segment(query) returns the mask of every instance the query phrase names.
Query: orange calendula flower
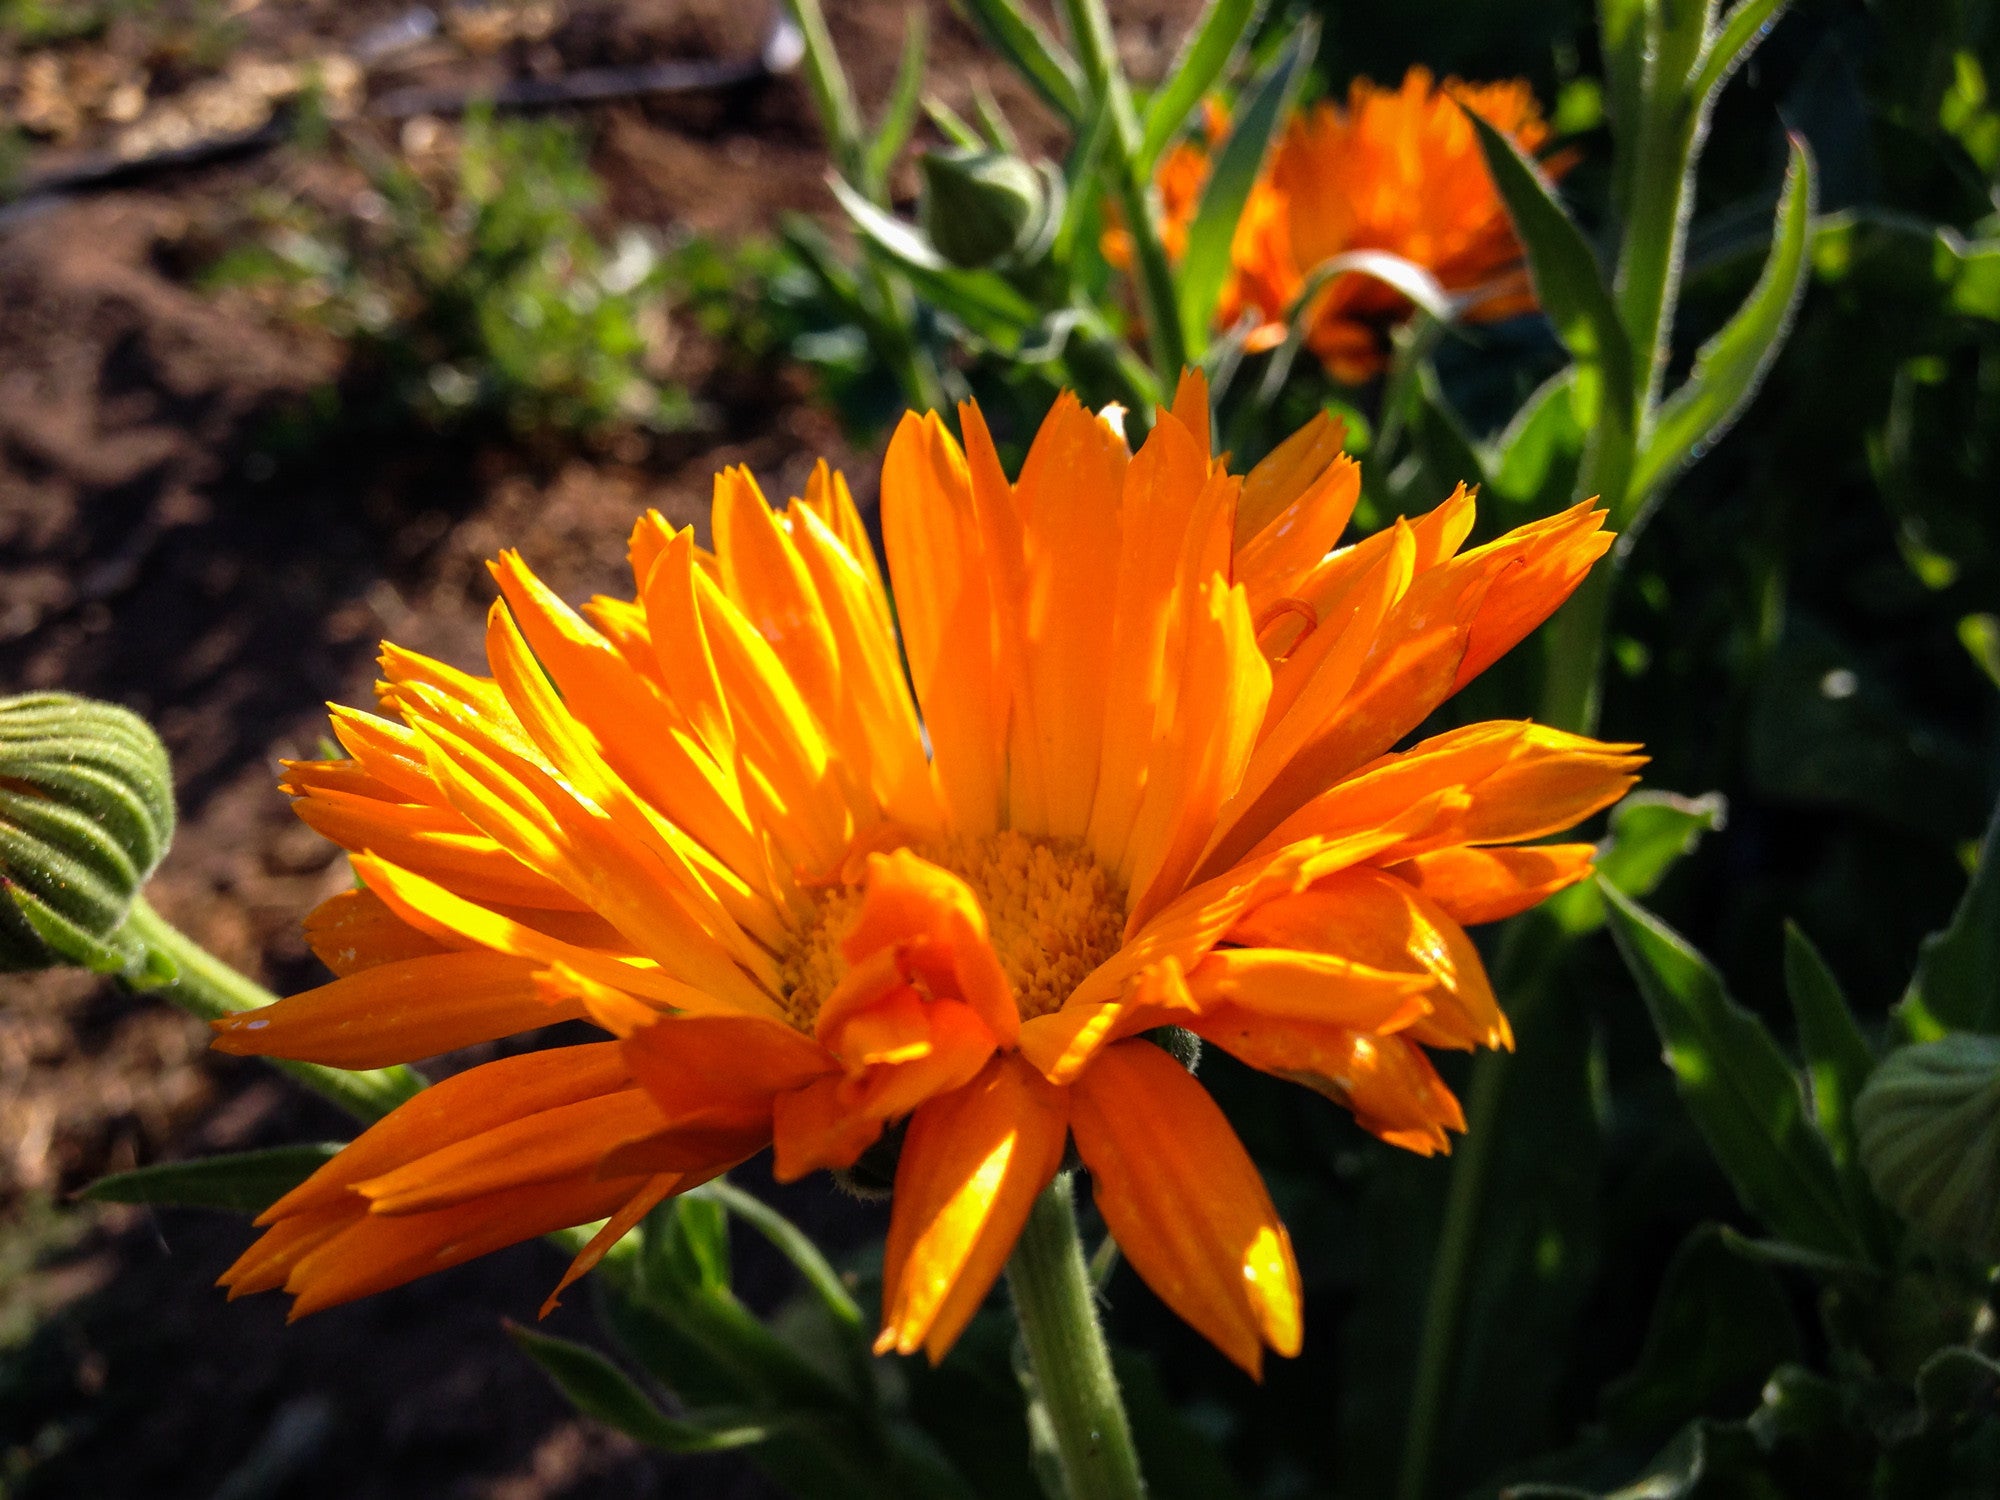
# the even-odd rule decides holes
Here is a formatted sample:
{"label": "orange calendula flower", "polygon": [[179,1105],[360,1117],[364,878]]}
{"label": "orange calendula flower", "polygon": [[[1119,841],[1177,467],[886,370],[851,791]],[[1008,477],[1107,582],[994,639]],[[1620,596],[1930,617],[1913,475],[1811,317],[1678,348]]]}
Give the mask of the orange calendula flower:
{"label": "orange calendula flower", "polygon": [[[1288,314],[1316,265],[1347,251],[1381,250],[1404,258],[1429,271],[1446,291],[1466,300],[1461,316],[1489,322],[1535,306],[1519,244],[1463,109],[1470,109],[1532,154],[1550,133],[1526,81],[1468,84],[1452,78],[1437,86],[1428,70],[1415,66],[1394,91],[1357,79],[1343,108],[1325,102],[1291,121],[1251,198],[1232,244],[1232,273],[1219,305],[1218,322],[1231,327],[1247,312],[1258,319],[1248,347],[1271,348],[1285,339]],[[1353,383],[1375,374],[1386,360],[1385,330],[1410,313],[1410,302],[1378,279],[1350,273],[1333,279],[1313,300],[1305,342],[1336,378]]]}
{"label": "orange calendula flower", "polygon": [[1440,702],[1544,620],[1608,545],[1588,504],[1467,551],[1469,495],[1336,552],[1359,486],[1332,423],[1319,418],[1242,479],[1211,458],[1206,389],[1190,375],[1140,451],[1065,395],[1010,482],[976,405],[962,406],[963,447],[935,416],[906,416],[884,460],[882,518],[894,608],[845,485],[821,466],[801,499],[774,510],[740,468],[717,477],[710,552],[650,514],[631,537],[635,595],[566,607],[510,552],[498,561],[484,677],[388,647],[379,716],[336,708],[333,728],[352,758],[292,764],[287,783],[305,820],[347,847],[361,882],[309,918],[310,940],[338,977],[320,988],[217,1024],[219,1047],[358,1068],[401,1062],[571,1018],[594,1022],[609,1039],[510,1057],[446,1078],[371,1128],[261,1218],[265,1233],[223,1278],[234,1293],[285,1287],[302,1314],[564,1225],[607,1219],[564,1286],[657,1203],[771,1146],[780,1179],[845,1166],[900,1126],[879,1349],[942,1355],[980,1304],[1073,1140],[1111,1233],[1158,1295],[1247,1370],[1300,1346],[1299,1283],[1288,1238],[1250,1160],[1206,1090],[1145,1032],[1171,1024],[1348,1106],[1368,1129],[1413,1151],[1442,1150],[1463,1119],[1424,1049],[1509,1045],[1509,1032],[1464,926],[1516,913],[1588,872],[1589,845],[1532,844],[1618,799],[1640,761],[1624,747],[1517,722],[1476,724],[1392,751]]}

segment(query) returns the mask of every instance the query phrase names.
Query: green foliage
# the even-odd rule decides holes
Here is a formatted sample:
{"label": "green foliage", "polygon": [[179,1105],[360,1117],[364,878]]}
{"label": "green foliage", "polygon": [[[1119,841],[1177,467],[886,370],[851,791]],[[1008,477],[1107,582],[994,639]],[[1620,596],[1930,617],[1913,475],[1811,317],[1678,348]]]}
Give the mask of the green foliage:
{"label": "green foliage", "polygon": [[361,150],[376,211],[370,220],[336,221],[302,203],[273,207],[258,241],[226,256],[208,273],[211,285],[249,285],[270,294],[289,315],[314,322],[349,343],[357,376],[350,384],[379,392],[383,414],[396,421],[406,414],[434,427],[498,419],[519,433],[593,433],[617,426],[668,431],[695,421],[699,412],[660,369],[672,259],[643,233],[628,228],[607,244],[589,225],[599,192],[576,133],[552,122],[495,121],[475,113],[449,171],[435,173]]}
{"label": "green foliage", "polygon": [[250,1215],[259,1214],[326,1163],[341,1148],[338,1142],[278,1147],[180,1162],[162,1163],[105,1176],[90,1184],[81,1195],[93,1201],[216,1209]]}

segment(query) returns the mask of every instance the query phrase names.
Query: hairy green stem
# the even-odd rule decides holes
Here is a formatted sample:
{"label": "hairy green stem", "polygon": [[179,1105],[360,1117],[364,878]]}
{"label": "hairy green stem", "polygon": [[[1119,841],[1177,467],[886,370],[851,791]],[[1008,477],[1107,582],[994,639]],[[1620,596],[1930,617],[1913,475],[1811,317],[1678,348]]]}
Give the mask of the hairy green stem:
{"label": "hairy green stem", "polygon": [[1425,1500],[1430,1486],[1432,1456],[1439,1440],[1468,1279],[1507,1066],[1511,1060],[1506,1053],[1488,1052],[1476,1058],[1466,1102],[1466,1132],[1451,1173],[1442,1228],[1426,1296],[1419,1361],[1414,1379],[1396,1500]]}
{"label": "hairy green stem", "polygon": [[1070,1175],[1064,1171],[1037,1198],[1008,1265],[1008,1278],[1018,1322],[1041,1404],[1049,1419],[1067,1500],[1134,1500],[1146,1494],[1136,1451],[1099,1321],[1077,1228]]}
{"label": "hairy green stem", "polygon": [[[121,931],[170,964],[175,976],[157,988],[159,993],[190,1013],[206,1021],[275,1003],[278,997],[206,951],[158,914],[142,896],[136,899]],[[365,1123],[376,1121],[426,1086],[421,1075],[404,1066],[355,1072],[288,1060],[271,1059],[272,1065]]]}

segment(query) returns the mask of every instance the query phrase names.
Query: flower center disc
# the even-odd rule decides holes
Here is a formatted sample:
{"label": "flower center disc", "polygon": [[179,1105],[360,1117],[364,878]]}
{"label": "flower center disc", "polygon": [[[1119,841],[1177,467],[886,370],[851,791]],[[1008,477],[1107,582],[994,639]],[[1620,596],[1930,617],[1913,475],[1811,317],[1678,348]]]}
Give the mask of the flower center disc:
{"label": "flower center disc", "polygon": [[[986,918],[992,946],[1013,987],[1024,1021],[1057,1010],[1087,975],[1119,950],[1125,919],[1124,892],[1081,844],[1026,836],[1010,830],[983,838],[912,847],[919,856],[959,877],[973,891]],[[863,893],[859,885],[835,885],[820,895],[814,920],[783,965],[786,1008],[795,1024],[810,1032],[820,1006],[847,969],[840,948],[860,909]]]}

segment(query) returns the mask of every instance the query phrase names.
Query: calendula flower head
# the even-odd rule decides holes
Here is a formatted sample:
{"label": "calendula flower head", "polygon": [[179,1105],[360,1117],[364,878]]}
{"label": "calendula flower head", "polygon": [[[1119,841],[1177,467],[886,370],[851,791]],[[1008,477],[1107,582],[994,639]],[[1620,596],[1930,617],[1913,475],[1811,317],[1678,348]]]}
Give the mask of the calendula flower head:
{"label": "calendula flower head", "polygon": [[[1437,86],[1428,70],[1415,66],[1393,91],[1357,79],[1344,108],[1325,101],[1291,120],[1251,198],[1232,245],[1232,274],[1221,299],[1217,320],[1230,327],[1247,313],[1257,318],[1249,347],[1273,347],[1285,337],[1287,316],[1316,265],[1350,250],[1383,250],[1428,270],[1446,291],[1464,299],[1462,317],[1489,321],[1532,309],[1536,303],[1522,264],[1522,251],[1465,112],[1471,110],[1532,154],[1549,136],[1536,99],[1524,80],[1471,85],[1452,78]],[[1378,279],[1350,273],[1333,279],[1310,304],[1306,342],[1335,378],[1354,383],[1375,374],[1386,360],[1386,332],[1411,312],[1409,301]]]}
{"label": "calendula flower head", "polygon": [[1164,1300],[1246,1369],[1300,1346],[1299,1284],[1289,1241],[1253,1165],[1204,1087],[1145,1033],[1169,1025],[1342,1103],[1383,1139],[1428,1154],[1464,1122],[1425,1049],[1510,1045],[1509,1031],[1463,925],[1506,917],[1587,873],[1589,845],[1531,845],[1620,797],[1639,761],[1622,747],[1517,722],[1481,723],[1393,751],[1441,702],[1548,616],[1608,545],[1588,503],[1466,552],[1471,496],[1336,551],[1360,484],[1333,422],[1318,418],[1243,478],[1211,457],[1206,388],[1190,375],[1137,454],[1110,423],[1063,396],[1010,482],[976,404],[961,406],[962,446],[935,415],[905,417],[883,463],[881,515],[894,607],[845,484],[821,466],[799,500],[774,510],[740,468],[717,477],[710,552],[653,514],[632,535],[635,594],[568,608],[511,552],[500,557],[483,677],[388,647],[379,716],[336,708],[333,728],[352,758],[291,764],[286,783],[306,821],[349,849],[360,884],[312,914],[310,940],[338,977],[326,986],[218,1024],[218,1046],[358,1068],[414,1059],[566,1020],[595,1022],[609,1039],[511,1056],[444,1079],[372,1127],[262,1217],[265,1233],[224,1277],[233,1294],[284,1286],[303,1314],[562,1226],[609,1219],[563,1280],[567,1286],[655,1204],[771,1147],[779,1179],[848,1166],[900,1121],[878,1349],[942,1355],[988,1293],[1035,1199],[1074,1145],[1123,1254]]}

